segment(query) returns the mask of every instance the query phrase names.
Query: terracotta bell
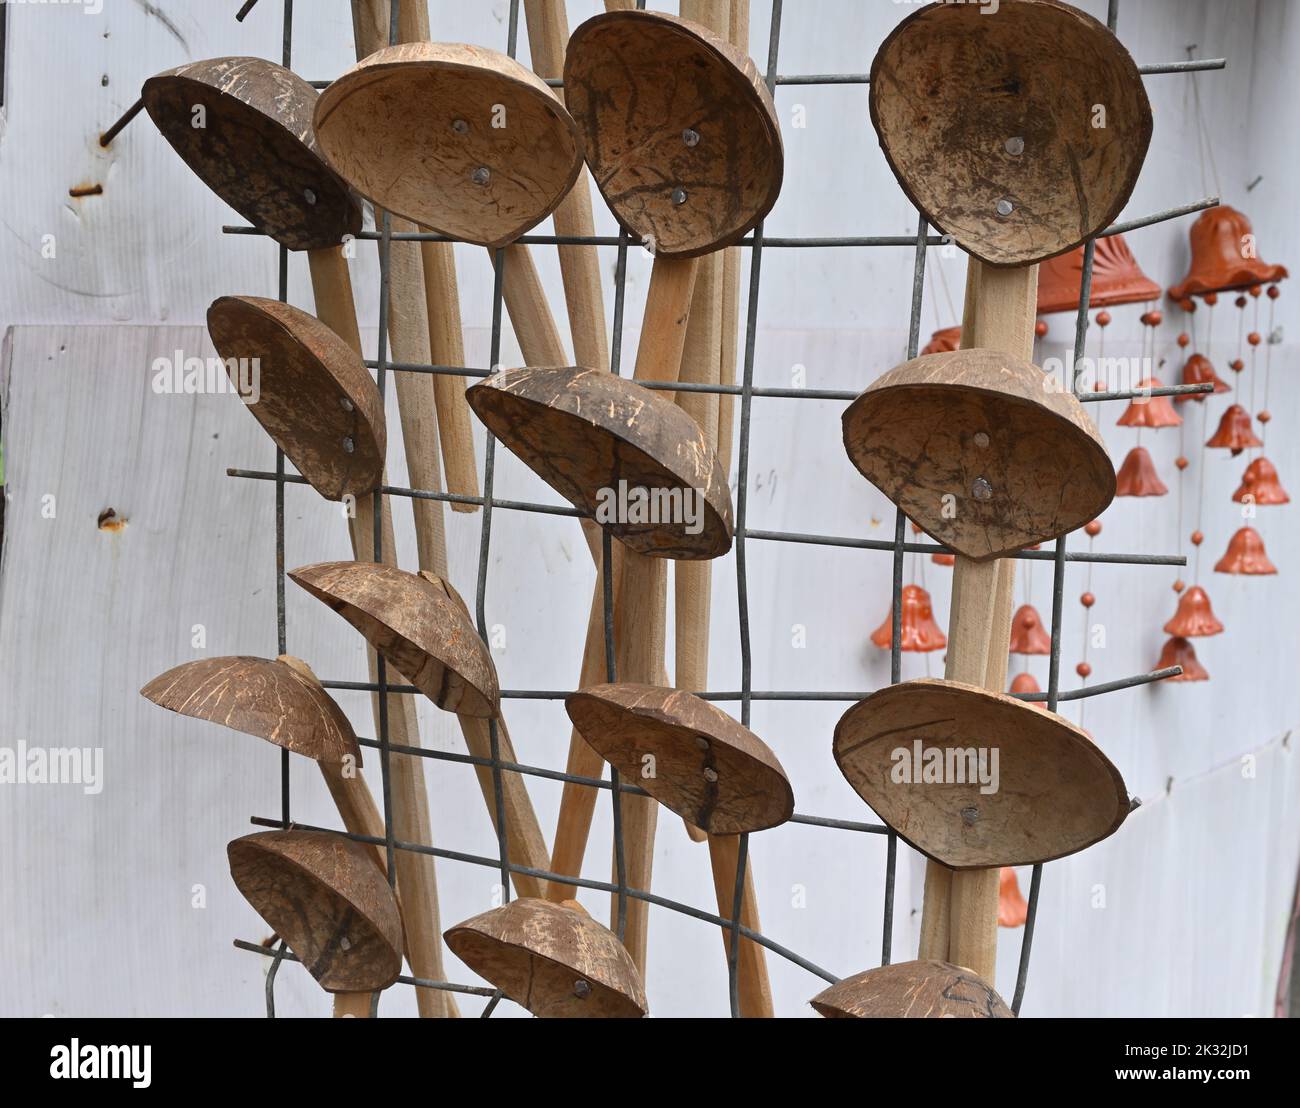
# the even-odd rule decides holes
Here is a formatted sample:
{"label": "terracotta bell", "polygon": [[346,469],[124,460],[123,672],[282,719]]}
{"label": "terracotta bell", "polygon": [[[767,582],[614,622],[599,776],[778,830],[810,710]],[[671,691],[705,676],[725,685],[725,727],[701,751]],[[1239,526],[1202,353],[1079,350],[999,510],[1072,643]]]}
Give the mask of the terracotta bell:
{"label": "terracotta bell", "polygon": [[[1028,672],[1022,672],[1014,677],[1009,688],[1009,694],[1013,695],[1023,693],[1041,693],[1041,688],[1036,679]],[[1048,710],[1046,702],[1040,701],[1025,701],[1030,706],[1044,711]]]}
{"label": "terracotta bell", "polygon": [[[902,641],[901,650],[907,652],[930,652],[944,648],[947,642],[945,634],[933,619],[931,599],[929,593],[923,588],[913,583],[903,587],[901,594],[902,626]],[[892,643],[893,605],[884,623],[871,634],[871,642],[883,649],[891,649]]]}
{"label": "terracotta bell", "polygon": [[[1090,295],[1090,307],[1103,307],[1159,300],[1162,288],[1143,273],[1122,235],[1114,235],[1096,239]],[[1040,265],[1036,311],[1041,315],[1077,310],[1079,305],[1084,250],[1082,246],[1070,252],[1049,259]]]}
{"label": "terracotta bell", "polygon": [[1224,626],[1213,613],[1210,600],[1205,590],[1197,584],[1186,589],[1180,597],[1176,613],[1164,626],[1164,631],[1169,634],[1188,638],[1214,635],[1224,631]]}
{"label": "terracotta bell", "polygon": [[1241,485],[1231,497],[1234,502],[1243,503],[1249,495],[1255,505],[1273,505],[1289,503],[1291,498],[1280,484],[1276,468],[1267,458],[1260,456],[1249,463],[1243,475]]}
{"label": "terracotta bell", "polygon": [[1006,928],[1015,928],[1025,925],[1028,913],[1028,905],[1020,891],[1014,867],[1001,867],[999,874],[999,891],[998,926]]}
{"label": "terracotta bell", "polygon": [[1243,526],[1234,533],[1223,557],[1214,566],[1216,572],[1238,575],[1272,575],[1277,573],[1277,569],[1267,556],[1262,538],[1256,530],[1248,526]]}
{"label": "terracotta bell", "polygon": [[923,355],[953,351],[959,349],[961,337],[961,326],[957,325],[937,330],[933,333],[931,339],[920,352]]}
{"label": "terracotta bell", "polygon": [[1131,449],[1117,473],[1117,496],[1161,496],[1167,494],[1168,488],[1159,478],[1152,459],[1145,447],[1138,446]]}
{"label": "terracotta bell", "polygon": [[1180,636],[1174,636],[1167,640],[1162,649],[1156,668],[1163,669],[1177,665],[1182,667],[1182,674],[1165,679],[1172,681],[1202,681],[1210,679],[1208,672],[1198,660],[1192,644],[1188,639]]}
{"label": "terracotta bell", "polygon": [[1010,653],[1026,655],[1046,655],[1051,653],[1050,638],[1036,609],[1031,605],[1025,604],[1018,609],[1012,618],[1009,649]]}
{"label": "terracotta bell", "polygon": [[1240,404],[1232,404],[1223,414],[1216,432],[1206,443],[1207,448],[1228,448],[1233,456],[1240,454],[1245,448],[1259,447],[1264,444],[1253,432],[1251,417],[1248,411]]}
{"label": "terracotta bell", "polygon": [[[1180,426],[1183,420],[1174,409],[1169,396],[1136,396],[1131,399],[1129,405],[1117,421],[1117,426],[1156,428]],[[1143,379],[1137,386],[1137,391],[1149,390],[1162,387],[1162,383],[1157,377]]]}
{"label": "terracotta bell", "polygon": [[[1190,356],[1184,366],[1181,381],[1183,385],[1213,383],[1214,387],[1213,394],[1217,395],[1231,391],[1231,387],[1217,375],[1211,362],[1206,356],[1197,353]],[[1202,402],[1208,394],[1202,393],[1179,394],[1173,398],[1175,404],[1181,404],[1188,401]]]}
{"label": "terracotta bell", "polygon": [[1203,212],[1192,225],[1190,232],[1192,260],[1188,274],[1180,284],[1168,289],[1171,299],[1178,300],[1188,296],[1242,289],[1258,284],[1278,281],[1289,274],[1284,266],[1269,266],[1257,257],[1244,257],[1242,246],[1248,235],[1253,241],[1253,233],[1250,221],[1242,212],[1225,205],[1220,205]]}

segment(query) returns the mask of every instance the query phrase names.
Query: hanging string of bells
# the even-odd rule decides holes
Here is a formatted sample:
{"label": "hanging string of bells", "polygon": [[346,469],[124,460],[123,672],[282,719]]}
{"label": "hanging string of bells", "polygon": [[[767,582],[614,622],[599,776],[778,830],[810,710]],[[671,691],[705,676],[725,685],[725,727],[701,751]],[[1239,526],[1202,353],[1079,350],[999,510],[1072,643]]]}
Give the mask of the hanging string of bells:
{"label": "hanging string of bells", "polygon": [[[1259,305],[1264,285],[1268,283],[1271,334],[1273,306],[1279,294],[1276,282],[1288,276],[1284,266],[1267,264],[1259,258],[1250,221],[1238,209],[1222,206],[1204,211],[1190,228],[1191,264],[1186,278],[1168,291],[1189,313],[1195,310],[1194,296],[1206,305],[1206,358],[1194,354],[1184,366],[1183,382],[1214,383],[1214,396],[1233,391],[1214,371],[1209,356],[1214,313],[1220,294],[1236,293],[1233,302],[1238,311],[1236,352],[1228,366],[1237,377],[1234,401],[1223,412],[1213,435],[1204,438],[1209,413],[1204,393],[1188,397],[1202,404],[1202,438],[1206,450],[1227,449],[1232,457],[1264,447],[1254,430],[1252,415],[1257,374],[1258,349],[1263,340],[1259,330]],[[1222,633],[1223,625],[1214,613],[1206,590],[1198,583],[1181,593],[1181,582],[1174,583],[1180,595],[1177,611],[1164,628],[1172,637],[1165,643],[1157,666],[1181,665],[1184,671],[1177,681],[1208,680],[1208,673],[1196,657],[1190,639]],[[1269,575],[1277,572],[1266,553],[1261,535],[1251,526],[1242,526],[1232,535],[1225,553],[1214,565],[1215,572],[1246,575]],[[1260,495],[1272,503],[1285,503],[1289,498],[1278,482],[1275,468],[1262,456],[1248,460],[1247,470],[1232,500],[1243,505],[1243,517],[1252,518]],[[1193,581],[1199,581],[1206,464],[1202,456],[1196,526],[1190,538],[1195,549]],[[1261,430],[1268,426],[1267,399],[1260,415]],[[1245,314],[1254,303],[1254,322],[1248,331]],[[1186,469],[1186,455],[1179,458],[1180,469]],[[1250,370],[1244,379],[1249,354]],[[1266,366],[1271,353],[1266,346]]]}

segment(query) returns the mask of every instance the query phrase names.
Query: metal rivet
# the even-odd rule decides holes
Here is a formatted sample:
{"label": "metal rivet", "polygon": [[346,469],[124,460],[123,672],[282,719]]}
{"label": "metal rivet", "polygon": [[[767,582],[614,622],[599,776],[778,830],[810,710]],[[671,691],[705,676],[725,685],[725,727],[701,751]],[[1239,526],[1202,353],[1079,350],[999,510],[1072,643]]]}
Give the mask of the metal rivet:
{"label": "metal rivet", "polygon": [[969,826],[974,824],[979,819],[979,810],[975,807],[968,807],[961,810],[961,816],[964,822]]}
{"label": "metal rivet", "polygon": [[344,396],[339,398],[340,405],[344,411],[351,412],[355,409],[352,401],[348,397]]}
{"label": "metal rivet", "polygon": [[310,205],[314,205],[317,201],[317,195],[312,189],[306,188],[303,193],[305,201]]}
{"label": "metal rivet", "polygon": [[991,485],[984,477],[977,477],[972,485],[972,494],[976,500],[983,501],[987,501],[991,499],[993,494],[993,490]]}
{"label": "metal rivet", "polygon": [[687,197],[686,191],[682,188],[678,187],[673,190],[672,195],[672,202],[676,205],[685,204]]}
{"label": "metal rivet", "polygon": [[469,125],[464,119],[455,119],[450,126],[455,133],[463,135],[469,132]]}
{"label": "metal rivet", "polygon": [[353,439],[350,436],[343,439],[343,449],[345,453],[350,454],[354,452],[355,447]]}
{"label": "metal rivet", "polygon": [[697,735],[696,738],[696,742],[699,748],[703,751],[707,751],[710,745],[708,740],[705,736]]}
{"label": "metal rivet", "polygon": [[1025,144],[1023,138],[1017,137],[1013,137],[1007,139],[1004,145],[1006,152],[1017,157],[1023,153]]}
{"label": "metal rivet", "polygon": [[345,935],[340,938],[340,946],[342,950],[346,952],[351,948],[351,944],[347,936]]}
{"label": "metal rivet", "polygon": [[713,769],[709,767],[705,767],[703,771],[704,778],[711,783],[715,783],[718,781],[719,777],[718,773]]}
{"label": "metal rivet", "polygon": [[996,210],[999,215],[1004,217],[1010,215],[1015,207],[1009,199],[1003,198],[997,201],[996,206]]}
{"label": "metal rivet", "polygon": [[695,147],[700,141],[701,137],[698,132],[690,128],[686,128],[682,134],[682,140],[687,147]]}
{"label": "metal rivet", "polygon": [[982,449],[988,447],[990,440],[989,435],[982,431],[976,433],[974,436],[974,442],[976,446]]}
{"label": "metal rivet", "polygon": [[590,996],[592,990],[590,984],[586,980],[580,979],[574,983],[573,990],[574,995],[581,999],[585,999]]}
{"label": "metal rivet", "polygon": [[485,166],[481,166],[472,171],[471,178],[476,184],[485,185],[489,182],[491,174],[489,169]]}

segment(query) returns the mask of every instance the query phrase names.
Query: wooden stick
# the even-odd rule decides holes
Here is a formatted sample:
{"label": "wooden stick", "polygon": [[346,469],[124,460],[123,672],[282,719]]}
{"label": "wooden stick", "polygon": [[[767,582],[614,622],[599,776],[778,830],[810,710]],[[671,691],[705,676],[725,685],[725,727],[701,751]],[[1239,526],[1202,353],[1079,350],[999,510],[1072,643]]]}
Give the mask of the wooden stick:
{"label": "wooden stick", "polygon": [[[616,661],[618,681],[656,685],[662,675],[665,642],[666,562],[625,548],[618,603],[623,622],[623,633],[617,637]],[[649,891],[652,878],[655,834],[659,805],[652,797],[620,794],[626,880],[628,887]],[[646,973],[649,902],[634,898],[628,898],[624,944],[644,979]],[[611,928],[617,930],[618,896],[611,894]],[[618,881],[617,861],[615,857],[612,880]]]}
{"label": "wooden stick", "polygon": [[563,366],[569,363],[537,270],[528,247],[515,243],[504,248],[502,296],[526,366]]}
{"label": "wooden stick", "polygon": [[[436,365],[464,365],[465,359],[453,243],[421,242],[419,246],[423,272],[430,361]],[[457,495],[476,496],[479,488],[470,414],[465,395],[467,381],[464,377],[436,374],[432,381],[438,431],[447,490]],[[401,0],[399,12],[399,42],[430,41],[427,0]],[[452,511],[475,512],[476,504],[450,502]],[[387,24],[379,44],[387,43]]]}
{"label": "wooden stick", "polygon": [[354,992],[350,993],[333,993],[333,1018],[369,1018],[373,994],[366,992]]}
{"label": "wooden stick", "polygon": [[[564,785],[551,856],[551,871],[570,876],[580,875],[593,815],[600,791],[593,787],[569,782]],[[596,553],[597,577],[591,604],[578,689],[606,681],[603,559]],[[604,771],[604,759],[586,742],[575,727],[572,732],[566,770],[569,775],[599,779]],[[622,543],[612,543],[611,550],[612,594],[617,601],[622,573]],[[561,901],[577,895],[576,887],[552,880],[548,892],[549,899]],[[616,636],[617,643],[617,606],[615,606]]]}
{"label": "wooden stick", "polygon": [[[730,350],[730,372],[734,381],[736,305],[738,270],[733,269],[730,320],[726,319],[728,257],[734,259],[734,248],[700,258],[684,347],[680,380],[712,384],[720,383],[724,356]],[[679,561],[674,567],[676,688],[699,692],[707,689],[709,652],[712,562]],[[739,1011],[744,1017],[773,1018],[774,1009],[764,948],[742,938],[737,961]],[[735,888],[739,841],[735,836],[710,836],[687,823],[687,830],[694,842],[708,840],[718,913],[729,919],[735,907]],[[677,403],[697,420],[714,450],[718,448],[722,417],[718,394],[678,392]],[[696,21],[725,38],[732,37],[733,6],[725,0],[682,0],[681,17]],[[758,932],[760,923],[751,857],[747,862],[741,905],[741,923]],[[722,929],[724,955],[730,956],[731,932]]]}
{"label": "wooden stick", "polygon": [[[432,856],[400,850],[395,861],[406,932],[408,960],[414,975],[434,980],[444,980],[435,860]],[[309,259],[317,315],[361,356],[362,349],[349,273],[340,248],[310,252]],[[430,842],[423,758],[393,754],[390,765],[395,836],[405,841]],[[386,699],[389,738],[392,744],[418,748],[420,741],[415,702],[411,696],[389,693]],[[360,496],[348,521],[353,557],[358,560],[374,561],[374,496]],[[441,990],[417,989],[417,1004],[422,1018],[454,1017],[459,1014],[454,995]],[[396,566],[396,544],[389,500],[382,498],[381,551],[383,563]],[[377,681],[378,667],[374,650],[367,648],[370,682]],[[378,694],[371,696],[377,734],[381,715]]]}
{"label": "wooden stick", "polygon": [[[719,380],[722,385],[735,385],[737,378],[737,368],[740,280],[740,248],[730,247],[723,252],[721,344]],[[718,456],[724,474],[729,478],[733,450],[735,397],[731,395],[718,395]],[[749,0],[731,0],[728,40],[745,53],[749,53]]]}
{"label": "wooden stick", "polygon": [[[995,559],[977,563],[958,554],[954,568],[945,677],[1002,692],[1006,682],[1015,563],[1013,559]],[[923,909],[921,958],[941,957],[993,981],[996,967],[998,868],[955,872],[929,861]],[[963,347],[992,348],[1027,359],[1032,356],[1038,266],[1019,268],[992,268],[971,258],[968,269],[967,298],[963,322]]]}
{"label": "wooden stick", "polygon": [[[616,669],[619,682],[657,684],[664,673],[664,633],[666,598],[666,566],[663,559],[649,558],[625,547],[617,604],[621,627],[616,637]],[[677,381],[680,370],[692,295],[698,268],[697,259],[655,258],[634,373],[636,381]],[[629,887],[650,890],[658,805],[651,797],[621,796],[626,877]],[[628,900],[624,944],[644,977],[647,950],[648,902],[638,899]],[[614,927],[617,922],[618,898],[613,895],[611,912]]]}
{"label": "wooden stick", "polygon": [[[597,247],[568,245],[557,247],[561,269],[576,365],[608,371],[610,363]],[[525,12],[533,70],[544,79],[562,78],[565,53],[569,31],[565,0],[525,0]],[[584,164],[572,189],[552,215],[556,236],[589,237],[595,234],[588,170]],[[563,101],[563,90],[555,90]]]}

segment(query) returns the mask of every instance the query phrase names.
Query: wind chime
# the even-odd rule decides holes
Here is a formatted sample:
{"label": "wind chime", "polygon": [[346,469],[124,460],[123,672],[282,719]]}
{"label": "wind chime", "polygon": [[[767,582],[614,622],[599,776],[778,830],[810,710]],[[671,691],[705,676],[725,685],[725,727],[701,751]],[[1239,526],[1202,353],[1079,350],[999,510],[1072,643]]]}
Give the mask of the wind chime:
{"label": "wind chime", "polygon": [[[1186,277],[1168,292],[1195,320],[1196,297],[1205,305],[1205,355],[1192,354],[1184,368],[1184,382],[1214,383],[1214,395],[1235,391],[1216,375],[1210,359],[1214,317],[1220,294],[1236,293],[1233,302],[1239,314],[1235,355],[1228,364],[1236,376],[1235,399],[1222,413],[1216,431],[1208,439],[1208,405],[1206,393],[1187,396],[1201,404],[1201,436],[1206,450],[1226,449],[1234,458],[1248,451],[1248,466],[1232,501],[1243,505],[1243,518],[1253,518],[1255,505],[1286,503],[1289,499],[1271,463],[1262,455],[1250,456],[1265,443],[1254,431],[1253,421],[1258,418],[1262,433],[1272,418],[1266,405],[1271,349],[1259,331],[1260,299],[1268,303],[1268,331],[1272,331],[1274,306],[1279,294],[1277,282],[1287,276],[1286,267],[1268,264],[1258,257],[1252,226],[1245,215],[1232,207],[1222,206],[1203,212],[1190,229],[1191,265]],[[1180,579],[1173,584],[1180,598],[1174,615],[1163,628],[1171,637],[1163,646],[1158,666],[1181,665],[1184,671],[1176,680],[1208,680],[1208,673],[1197,657],[1189,639],[1217,634],[1224,630],[1200,581],[1200,549],[1204,541],[1204,494],[1208,455],[1201,454],[1195,528],[1189,537],[1194,549],[1192,587],[1186,588]],[[1252,526],[1242,525],[1230,538],[1225,554],[1214,565],[1215,572],[1238,575],[1270,575],[1278,572],[1266,554],[1262,537]],[[1263,408],[1253,417],[1259,346],[1265,345],[1265,396]],[[1184,451],[1178,459],[1179,469],[1185,472],[1189,462]],[[1253,323],[1247,331],[1246,317],[1253,303]]]}
{"label": "wind chime", "polygon": [[[1074,854],[1118,829],[1130,807],[1119,773],[1079,727],[1003,693],[1011,632],[1015,552],[1060,537],[1096,518],[1114,497],[1115,475],[1104,446],[1072,390],[1046,390],[1042,370],[1032,364],[1038,263],[1075,248],[1113,221],[1130,194],[1149,144],[1152,117],[1137,67],[1112,34],[1092,17],[1059,4],[1008,3],[990,20],[970,5],[931,5],[904,19],[880,47],[870,73],[870,113],[890,168],[924,216],[970,254],[960,350],[919,356],[879,377],[844,413],[844,445],[854,465],[920,527],[956,552],[944,679],[911,680],[879,690],[849,709],[836,727],[833,754],[850,785],[891,828],[928,858],[919,960],[858,973],[820,994],[813,1005],[829,1015],[1010,1015],[992,986],[1004,868]],[[892,774],[898,748],[943,750],[996,745],[1003,770],[1000,790],[985,796],[976,782]],[[1108,128],[1089,126],[1095,103],[1108,104]]]}

